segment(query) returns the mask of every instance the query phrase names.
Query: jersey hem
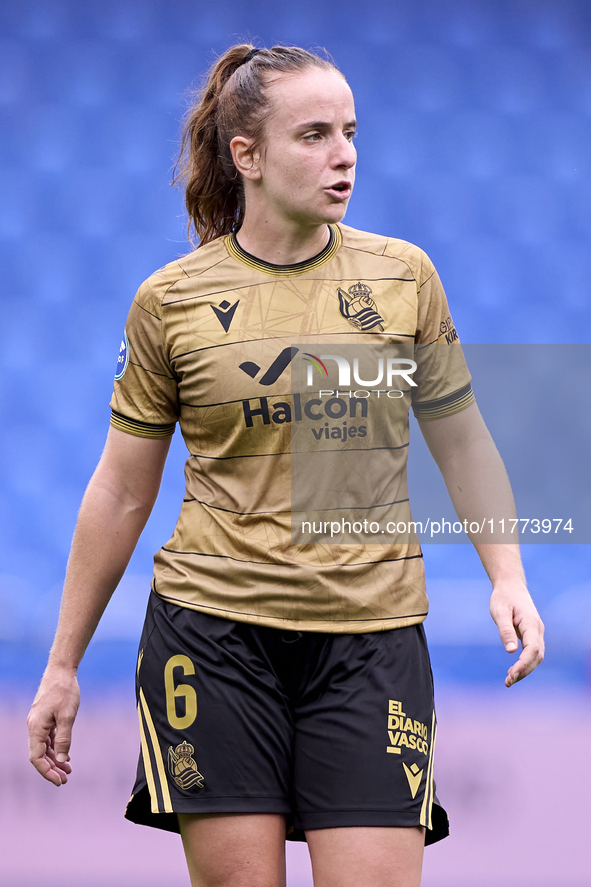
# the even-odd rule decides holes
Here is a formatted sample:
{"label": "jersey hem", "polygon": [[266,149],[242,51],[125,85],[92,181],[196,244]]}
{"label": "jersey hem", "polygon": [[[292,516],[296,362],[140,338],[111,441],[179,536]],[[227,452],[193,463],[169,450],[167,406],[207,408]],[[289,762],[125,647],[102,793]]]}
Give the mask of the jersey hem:
{"label": "jersey hem", "polygon": [[347,620],[301,620],[232,611],[227,614],[222,610],[181,600],[152,589],[155,594],[163,600],[176,605],[223,619],[290,631],[296,631],[335,634],[346,634],[369,633],[407,627],[419,624],[425,620],[428,615],[427,611],[423,613],[365,619]]}

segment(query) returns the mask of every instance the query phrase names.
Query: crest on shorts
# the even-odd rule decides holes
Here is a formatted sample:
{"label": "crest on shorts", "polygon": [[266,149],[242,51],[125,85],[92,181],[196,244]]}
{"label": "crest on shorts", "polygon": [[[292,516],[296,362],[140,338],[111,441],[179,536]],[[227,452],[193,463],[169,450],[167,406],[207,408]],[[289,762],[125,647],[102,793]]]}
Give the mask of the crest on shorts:
{"label": "crest on shorts", "polygon": [[355,327],[364,331],[371,330],[383,323],[384,319],[379,315],[375,301],[370,296],[373,290],[366,284],[359,282],[350,287],[347,293],[339,287],[338,292],[340,314]]}
{"label": "crest on shorts", "polygon": [[170,745],[168,749],[168,766],[169,772],[177,785],[183,790],[187,790],[196,786],[202,789],[204,776],[199,772],[196,762],[193,757],[194,747],[189,743],[184,741],[174,748]]}

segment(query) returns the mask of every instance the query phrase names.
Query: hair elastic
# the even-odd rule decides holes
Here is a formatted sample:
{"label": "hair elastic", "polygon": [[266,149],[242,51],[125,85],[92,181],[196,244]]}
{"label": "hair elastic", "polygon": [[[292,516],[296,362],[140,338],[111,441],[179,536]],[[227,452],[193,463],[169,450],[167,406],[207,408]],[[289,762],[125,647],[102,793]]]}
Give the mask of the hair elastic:
{"label": "hair elastic", "polygon": [[261,50],[257,48],[253,48],[248,52],[244,58],[241,63],[241,65],[246,63],[250,61],[256,55],[261,52]]}

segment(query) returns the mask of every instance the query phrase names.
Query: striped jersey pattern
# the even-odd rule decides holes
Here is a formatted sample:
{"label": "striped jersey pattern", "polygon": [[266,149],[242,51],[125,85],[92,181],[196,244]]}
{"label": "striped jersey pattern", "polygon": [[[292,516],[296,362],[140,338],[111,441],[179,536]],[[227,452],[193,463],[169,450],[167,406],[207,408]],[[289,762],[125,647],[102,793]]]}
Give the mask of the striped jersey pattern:
{"label": "striped jersey pattern", "polygon": [[[375,631],[421,622],[427,611],[422,554],[417,541],[344,542],[300,541],[292,529],[308,506],[319,517],[362,513],[374,520],[410,519],[406,473],[409,408],[422,420],[436,419],[466,408],[473,400],[469,376],[439,277],[425,253],[410,243],[333,225],[326,248],[312,260],[289,266],[270,265],[244,252],[234,234],[218,239],[165,266],[141,285],[129,313],[124,341],[127,348],[111,402],[113,427],[144,438],[167,438],[178,422],[188,449],[185,498],[173,535],[155,555],[153,590],[165,599],[214,615],[278,628],[347,633]],[[391,384],[369,385],[377,378],[375,366],[386,368],[391,353],[405,354],[416,362],[414,377],[392,376]],[[348,364],[334,359],[341,353],[350,354],[351,386],[339,391]],[[395,396],[366,396],[357,389],[398,388]]]}

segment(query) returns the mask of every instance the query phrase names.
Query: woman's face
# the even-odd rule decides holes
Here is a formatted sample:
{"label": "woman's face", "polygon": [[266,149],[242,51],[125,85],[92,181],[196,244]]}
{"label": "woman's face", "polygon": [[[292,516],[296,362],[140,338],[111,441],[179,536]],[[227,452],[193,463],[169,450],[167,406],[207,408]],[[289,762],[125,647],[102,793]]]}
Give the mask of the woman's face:
{"label": "woman's face", "polygon": [[[300,73],[280,76],[267,87],[271,110],[265,122],[263,142],[259,152],[255,152],[255,162],[259,175],[253,197],[269,222],[285,220],[304,229],[342,220],[352,192],[355,174],[356,152],[352,142],[356,127],[354,100],[349,86],[339,72],[312,67]],[[246,210],[248,216],[249,200],[247,195]]]}

